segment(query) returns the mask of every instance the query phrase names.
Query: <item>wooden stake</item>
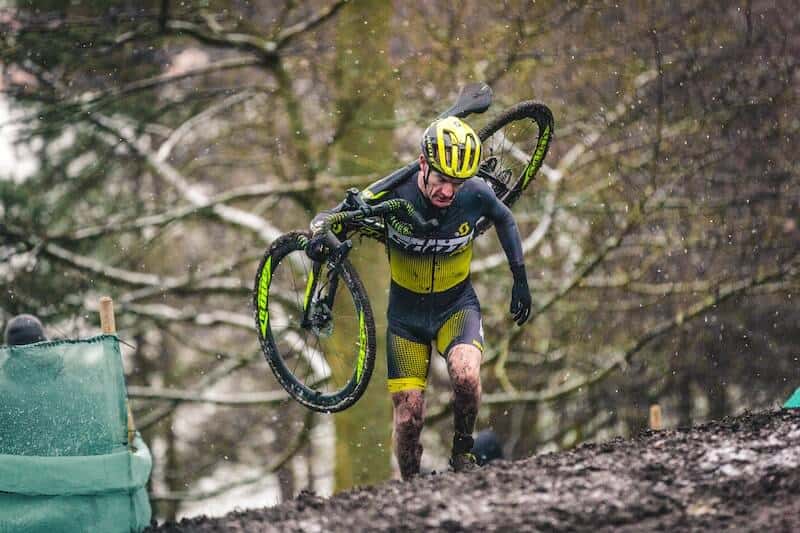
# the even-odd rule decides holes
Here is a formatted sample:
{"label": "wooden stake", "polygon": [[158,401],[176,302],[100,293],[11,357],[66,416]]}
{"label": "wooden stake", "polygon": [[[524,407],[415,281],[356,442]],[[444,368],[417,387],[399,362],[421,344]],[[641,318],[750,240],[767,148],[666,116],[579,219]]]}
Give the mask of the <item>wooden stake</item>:
{"label": "wooden stake", "polygon": [[[100,297],[99,305],[101,329],[104,334],[116,334],[115,316],[114,314],[113,301],[109,296]],[[129,448],[133,446],[133,441],[136,430],[130,405],[126,397],[127,419],[127,440]]]}
{"label": "wooden stake", "polygon": [[650,429],[655,430],[660,430],[663,428],[662,423],[662,415],[660,406],[657,404],[655,404],[650,407],[649,416],[649,423]]}
{"label": "wooden stake", "polygon": [[99,304],[101,329],[104,334],[115,334],[116,332],[115,319],[113,305],[113,301],[109,296],[100,297]]}

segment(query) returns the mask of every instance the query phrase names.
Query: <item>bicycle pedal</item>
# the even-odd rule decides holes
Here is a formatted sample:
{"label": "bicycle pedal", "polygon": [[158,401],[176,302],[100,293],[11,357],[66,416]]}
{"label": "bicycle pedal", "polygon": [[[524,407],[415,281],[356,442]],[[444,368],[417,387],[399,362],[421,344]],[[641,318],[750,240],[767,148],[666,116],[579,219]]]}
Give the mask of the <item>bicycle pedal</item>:
{"label": "bicycle pedal", "polygon": [[496,179],[502,183],[506,184],[510,182],[512,175],[512,170],[507,168],[508,169],[503,169],[502,171],[497,174]]}

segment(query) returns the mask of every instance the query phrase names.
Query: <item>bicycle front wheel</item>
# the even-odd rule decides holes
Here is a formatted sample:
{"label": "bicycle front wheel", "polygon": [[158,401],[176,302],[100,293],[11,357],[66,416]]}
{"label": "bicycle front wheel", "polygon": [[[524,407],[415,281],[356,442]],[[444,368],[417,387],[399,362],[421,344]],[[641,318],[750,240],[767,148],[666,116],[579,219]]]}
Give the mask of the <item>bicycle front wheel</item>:
{"label": "bicycle front wheel", "polygon": [[496,194],[507,206],[511,207],[534,179],[542,165],[552,139],[554,124],[552,112],[545,105],[532,101],[523,101],[503,111],[478,132],[483,145],[482,150],[485,159],[492,157],[496,159],[493,174],[493,178],[489,180]]}
{"label": "bicycle front wheel", "polygon": [[285,234],[275,241],[262,259],[255,281],[254,302],[256,325],[261,346],[267,360],[278,381],[293,398],[308,408],[322,412],[341,411],[354,404],[366,389],[374,367],[376,348],[374,319],[363,284],[349,261],[345,260],[335,274],[328,271],[328,264],[322,263],[315,279],[314,264],[305,253],[310,234],[298,231]]}

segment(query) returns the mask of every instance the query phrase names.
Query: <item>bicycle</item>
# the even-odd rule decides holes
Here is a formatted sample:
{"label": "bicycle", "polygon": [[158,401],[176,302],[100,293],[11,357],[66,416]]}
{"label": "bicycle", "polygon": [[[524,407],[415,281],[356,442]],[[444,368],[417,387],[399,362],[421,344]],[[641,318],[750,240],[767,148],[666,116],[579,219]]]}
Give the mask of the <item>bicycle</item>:
{"label": "bicycle", "polygon": [[[292,231],[281,236],[269,247],[260,263],[255,280],[253,306],[260,345],[277,380],[294,399],[312,410],[330,413],[344,410],[354,404],[367,388],[374,367],[376,352],[375,324],[367,293],[347,255],[352,246],[351,236],[357,234],[386,243],[386,222],[399,231],[425,230],[436,224],[435,220],[425,221],[406,200],[392,199],[370,206],[354,187],[336,211],[325,218],[316,244],[323,244],[312,261],[307,252],[313,236],[309,231]],[[489,183],[496,195],[510,208],[534,179],[544,160],[552,138],[554,123],[551,111],[545,105],[532,101],[523,101],[505,110],[478,132],[486,156],[477,175]],[[472,84],[462,88],[453,106],[438,117],[465,116],[485,112],[491,104],[493,93],[486,84]],[[385,179],[401,181],[419,170],[419,162],[414,162],[388,175]],[[492,223],[482,218],[475,227],[476,236],[486,231]],[[351,298],[338,297],[342,282]],[[535,124],[538,130],[535,140],[527,132]],[[351,347],[341,345],[346,338],[354,340]],[[337,337],[332,333],[342,329],[346,333]],[[401,222],[398,213],[411,222]]]}

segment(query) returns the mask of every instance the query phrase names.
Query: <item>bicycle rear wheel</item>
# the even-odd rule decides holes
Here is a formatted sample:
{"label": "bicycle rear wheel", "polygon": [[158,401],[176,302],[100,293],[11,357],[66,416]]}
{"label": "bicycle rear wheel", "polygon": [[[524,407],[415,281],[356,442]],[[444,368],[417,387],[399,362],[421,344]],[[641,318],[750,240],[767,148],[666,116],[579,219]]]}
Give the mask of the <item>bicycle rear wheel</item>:
{"label": "bicycle rear wheel", "polygon": [[[313,264],[304,251],[311,234],[297,231],[285,234],[275,241],[262,259],[255,281],[254,302],[256,325],[261,346],[269,365],[279,382],[293,398],[308,408],[322,412],[341,411],[354,404],[365,391],[374,367],[376,348],[374,320],[365,289],[350,262],[345,260],[336,276],[330,276],[327,264],[323,263],[317,279],[313,280]],[[331,279],[337,279],[333,304],[330,308],[316,297],[330,289]],[[310,306],[316,319],[303,328],[304,309]]]}
{"label": "bicycle rear wheel", "polygon": [[[496,165],[490,177],[481,172],[494,189],[496,194],[507,206],[511,207],[534,179],[546,156],[553,133],[554,123],[552,112],[545,105],[532,101],[523,101],[503,111],[478,132],[482,145],[483,158],[496,157]],[[491,225],[487,220],[483,220],[478,225],[478,232],[484,231]]]}

